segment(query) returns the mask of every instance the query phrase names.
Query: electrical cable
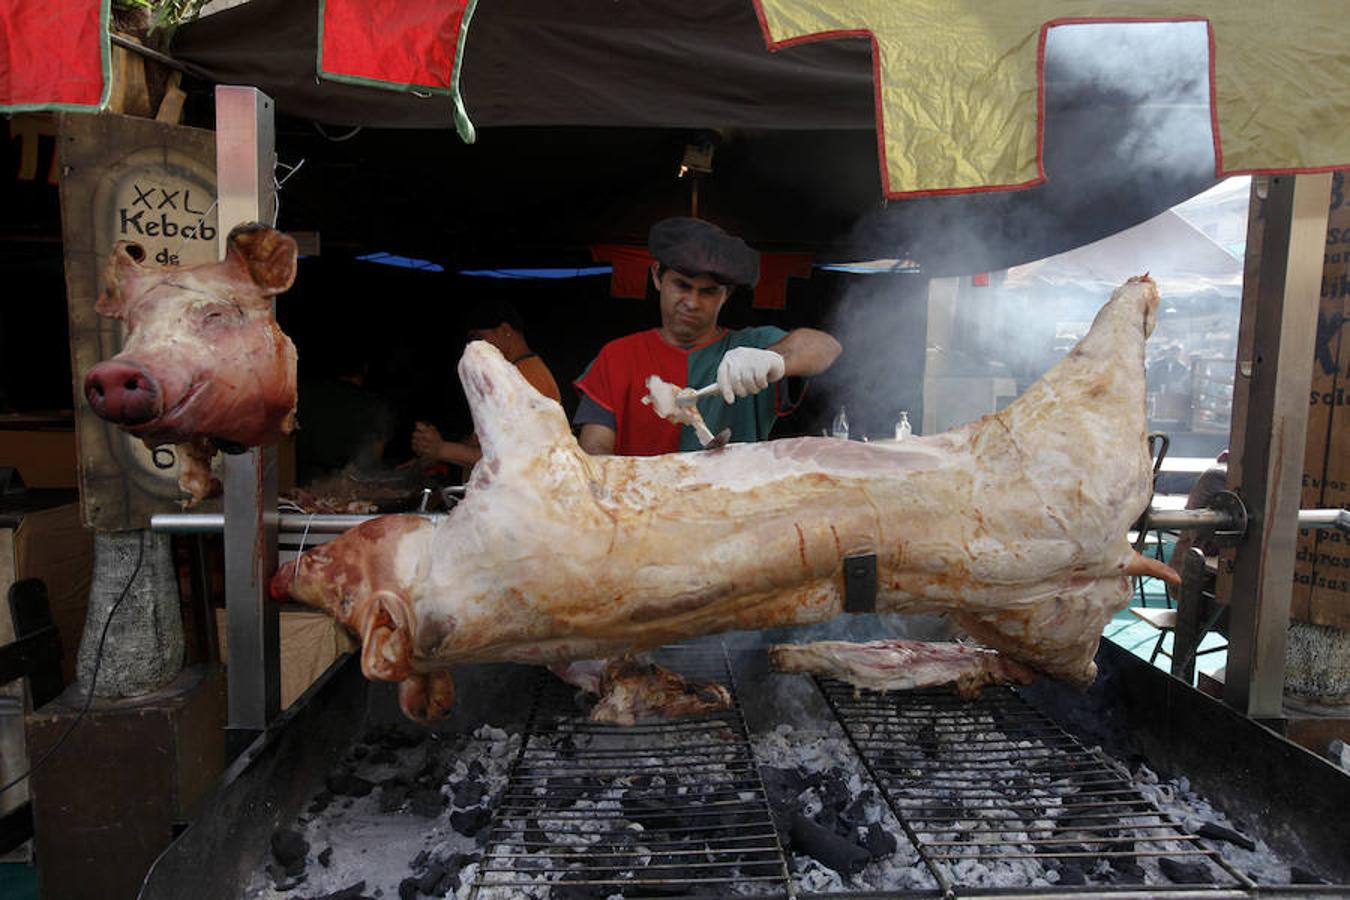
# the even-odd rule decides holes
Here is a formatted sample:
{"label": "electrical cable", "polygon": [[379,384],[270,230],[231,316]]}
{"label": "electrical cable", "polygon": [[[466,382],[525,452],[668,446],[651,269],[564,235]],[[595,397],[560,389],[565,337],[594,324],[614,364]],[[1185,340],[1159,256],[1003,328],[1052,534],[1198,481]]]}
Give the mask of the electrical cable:
{"label": "electrical cable", "polygon": [[27,779],[50,759],[85,717],[93,702],[96,683],[103,656],[104,646],[113,617],[128,594],[140,572],[144,555],[144,535],[140,540],[136,563],[131,575],[118,597],[110,609],[102,630],[95,654],[95,661],[85,702],[74,720],[60,736],[27,771],[0,787],[0,795]]}

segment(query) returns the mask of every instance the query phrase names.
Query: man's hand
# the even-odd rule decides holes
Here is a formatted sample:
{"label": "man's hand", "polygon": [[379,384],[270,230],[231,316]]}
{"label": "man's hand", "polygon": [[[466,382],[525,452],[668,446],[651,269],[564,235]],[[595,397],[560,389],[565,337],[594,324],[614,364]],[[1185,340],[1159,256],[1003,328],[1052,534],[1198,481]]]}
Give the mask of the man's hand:
{"label": "man's hand", "polygon": [[410,441],[413,452],[420,458],[427,460],[439,460],[444,439],[436,427],[425,422],[420,421],[415,423],[414,431]]}
{"label": "man's hand", "polygon": [[783,378],[785,373],[785,359],[777,351],[738,346],[725,354],[718,368],[717,383],[727,404],[733,403],[737,397],[745,397],[759,392],[770,384]]}

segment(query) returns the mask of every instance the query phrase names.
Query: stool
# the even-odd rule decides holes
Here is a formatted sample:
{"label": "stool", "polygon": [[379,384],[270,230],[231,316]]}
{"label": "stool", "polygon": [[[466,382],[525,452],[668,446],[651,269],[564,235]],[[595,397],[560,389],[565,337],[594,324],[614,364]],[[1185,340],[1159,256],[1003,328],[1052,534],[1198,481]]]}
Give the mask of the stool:
{"label": "stool", "polygon": [[1159,631],[1159,635],[1149,659],[1149,663],[1153,664],[1159,654],[1165,655],[1170,659],[1172,655],[1162,649],[1164,640],[1169,632],[1173,632],[1177,624],[1177,610],[1172,608],[1131,607],[1129,612]]}

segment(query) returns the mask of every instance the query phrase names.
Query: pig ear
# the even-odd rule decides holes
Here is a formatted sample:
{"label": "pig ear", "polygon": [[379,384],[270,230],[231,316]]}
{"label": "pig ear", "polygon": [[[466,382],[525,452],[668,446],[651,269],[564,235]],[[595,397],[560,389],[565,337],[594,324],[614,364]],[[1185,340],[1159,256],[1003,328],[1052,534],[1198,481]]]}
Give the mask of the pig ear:
{"label": "pig ear", "polygon": [[249,223],[237,227],[229,234],[227,255],[236,256],[245,265],[252,279],[266,297],[285,292],[293,283],[297,269],[298,248],[296,242],[289,236],[261,224]]}
{"label": "pig ear", "polygon": [[141,262],[147,257],[144,248],[132,242],[120,241],[115,244],[103,274],[103,290],[96,303],[96,311],[103,315],[114,318],[124,318],[126,310],[126,298],[130,292],[128,288],[131,281],[144,271]]}

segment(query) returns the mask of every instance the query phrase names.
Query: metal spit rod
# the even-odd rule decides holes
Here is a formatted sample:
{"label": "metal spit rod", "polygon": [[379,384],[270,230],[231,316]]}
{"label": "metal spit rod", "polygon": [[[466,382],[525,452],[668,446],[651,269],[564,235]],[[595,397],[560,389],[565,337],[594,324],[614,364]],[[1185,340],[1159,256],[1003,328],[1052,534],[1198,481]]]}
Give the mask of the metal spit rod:
{"label": "metal spit rod", "polygon": [[[282,513],[277,515],[279,532],[287,533],[337,534],[344,532],[379,516],[352,514],[326,514]],[[168,513],[151,516],[151,531],[181,534],[210,534],[223,532],[225,523],[224,513]],[[434,521],[443,517],[443,513],[413,513]]]}
{"label": "metal spit rod", "polygon": [[[1227,510],[1208,509],[1159,510],[1152,509],[1148,517],[1149,527],[1165,529],[1200,529],[1215,528],[1222,529],[1232,527],[1234,519]],[[1350,532],[1350,511],[1339,509],[1306,509],[1298,511],[1298,527],[1302,530],[1332,528]]]}
{"label": "metal spit rod", "polygon": [[[1154,508],[1148,513],[1149,528],[1166,529],[1230,529],[1235,521],[1228,510],[1204,509],[1165,510]],[[287,533],[339,534],[378,516],[373,515],[280,513],[278,517],[278,531]],[[169,513],[152,515],[151,531],[180,534],[207,534],[224,532],[225,517],[222,513]],[[1350,533],[1350,511],[1339,509],[1308,509],[1299,511],[1298,522],[1300,530],[1334,528]],[[445,513],[416,513],[434,521],[443,517]]]}

